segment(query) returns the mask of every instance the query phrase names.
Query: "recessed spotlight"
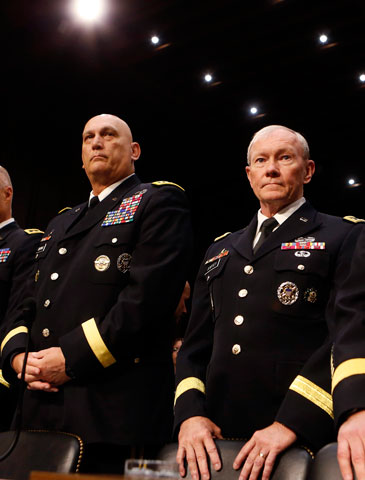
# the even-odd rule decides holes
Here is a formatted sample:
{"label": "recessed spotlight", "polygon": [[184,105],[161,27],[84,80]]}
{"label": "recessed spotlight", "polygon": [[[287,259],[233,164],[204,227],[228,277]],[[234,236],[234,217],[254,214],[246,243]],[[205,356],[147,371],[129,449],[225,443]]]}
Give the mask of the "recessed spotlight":
{"label": "recessed spotlight", "polygon": [[151,43],[154,43],[152,44],[157,45],[160,41],[159,37],[155,35],[151,37]]}
{"label": "recessed spotlight", "polygon": [[365,83],[365,73],[361,74],[360,73],[359,78],[360,82]]}
{"label": "recessed spotlight", "polygon": [[250,112],[252,115],[256,115],[258,112],[258,108],[254,106],[250,108]]}
{"label": "recessed spotlight", "polygon": [[325,44],[328,42],[328,36],[325,34],[321,34],[319,37],[319,39],[320,43]]}
{"label": "recessed spotlight", "polygon": [[72,6],[74,14],[77,17],[81,20],[86,23],[91,23],[99,21],[105,15],[106,5],[105,0],[74,0]]}
{"label": "recessed spotlight", "polygon": [[355,183],[355,179],[351,178],[348,180],[348,184],[350,185],[354,185]]}
{"label": "recessed spotlight", "polygon": [[205,82],[210,83],[213,79],[212,75],[208,73],[209,74],[205,74],[204,78]]}

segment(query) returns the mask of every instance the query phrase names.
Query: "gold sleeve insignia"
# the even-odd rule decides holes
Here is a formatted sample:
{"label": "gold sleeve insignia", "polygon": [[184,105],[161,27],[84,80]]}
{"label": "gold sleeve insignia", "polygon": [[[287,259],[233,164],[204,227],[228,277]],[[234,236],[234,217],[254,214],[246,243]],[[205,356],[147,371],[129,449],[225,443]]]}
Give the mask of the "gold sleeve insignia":
{"label": "gold sleeve insignia", "polygon": [[365,219],[358,218],[353,216],[346,216],[342,219],[348,222],[355,223],[365,223]]}
{"label": "gold sleeve insignia", "polygon": [[73,209],[70,207],[66,207],[62,209],[57,213],[60,214],[64,213],[64,212]]}
{"label": "gold sleeve insignia", "polygon": [[183,191],[185,191],[184,188],[177,184],[172,182],[166,181],[154,181],[156,182],[152,182],[152,185],[158,186],[162,186],[167,185],[174,186],[182,190]]}

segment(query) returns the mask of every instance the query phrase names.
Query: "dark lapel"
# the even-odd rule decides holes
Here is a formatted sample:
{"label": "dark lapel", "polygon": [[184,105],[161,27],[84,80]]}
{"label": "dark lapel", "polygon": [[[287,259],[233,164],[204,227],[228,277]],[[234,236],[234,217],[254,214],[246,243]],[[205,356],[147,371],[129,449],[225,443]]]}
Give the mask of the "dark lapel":
{"label": "dark lapel", "polygon": [[[122,201],[123,197],[131,191],[138,185],[141,183],[139,179],[136,175],[134,175],[120,185],[109,195],[105,199],[92,209],[85,215],[87,207],[87,203],[82,205],[81,206],[79,211],[70,212],[71,221],[66,228],[66,233],[63,239],[71,237],[91,228],[103,219],[109,211],[115,210],[118,204]],[[76,212],[76,218],[73,216]]]}
{"label": "dark lapel", "polygon": [[252,247],[253,239],[255,235],[257,227],[257,214],[255,214],[249,225],[243,230],[241,234],[238,234],[234,240],[232,241],[232,245],[235,250],[242,256],[250,260],[253,256]]}
{"label": "dark lapel", "polygon": [[278,248],[283,243],[290,242],[300,237],[307,235],[312,231],[318,228],[321,223],[322,222],[317,220],[317,211],[307,202],[295,212],[275,231],[271,234],[269,238],[259,249],[254,257],[255,260],[266,254],[272,250]]}
{"label": "dark lapel", "polygon": [[19,228],[18,224],[14,221],[0,229],[0,241],[3,240],[5,240],[10,233],[10,232]]}

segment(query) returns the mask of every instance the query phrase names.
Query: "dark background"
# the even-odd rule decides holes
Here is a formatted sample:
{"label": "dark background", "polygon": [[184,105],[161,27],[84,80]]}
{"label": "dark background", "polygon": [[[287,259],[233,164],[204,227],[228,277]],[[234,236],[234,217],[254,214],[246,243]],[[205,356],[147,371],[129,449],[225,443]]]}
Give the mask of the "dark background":
{"label": "dark background", "polygon": [[[258,206],[245,177],[244,169],[247,144],[255,131],[268,124],[283,124],[301,132],[308,140],[318,170],[305,195],[319,210],[340,216],[349,214],[364,218],[364,124],[365,86],[358,78],[365,70],[365,2],[361,0],[326,1],[316,0],[209,0],[109,0],[109,13],[103,23],[89,27],[77,22],[69,15],[69,0],[12,0],[4,2],[2,56],[2,101],[4,121],[0,163],[9,170],[15,189],[13,213],[23,228],[36,227],[44,229],[50,219],[61,209],[87,200],[90,188],[81,166],[81,134],[84,124],[90,117],[100,113],[113,113],[126,120],[142,148],[142,155],[137,164],[137,172],[143,181],[169,180],[183,185],[191,201],[196,239],[196,262],[215,237],[227,231],[233,231],[247,225]],[[321,45],[317,39],[322,32],[329,36],[329,44]],[[162,42],[156,47],[149,42],[152,34],[158,34]],[[347,181],[353,175],[360,186],[348,188]],[[248,110],[253,104],[258,106],[259,114],[253,117]],[[202,78],[209,71],[214,81],[207,85]]]}

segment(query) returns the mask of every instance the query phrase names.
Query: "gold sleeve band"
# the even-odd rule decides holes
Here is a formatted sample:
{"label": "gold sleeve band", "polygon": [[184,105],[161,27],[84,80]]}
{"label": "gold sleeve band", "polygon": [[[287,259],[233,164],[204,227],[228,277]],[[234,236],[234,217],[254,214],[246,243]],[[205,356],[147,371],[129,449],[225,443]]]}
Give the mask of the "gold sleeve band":
{"label": "gold sleeve band", "polygon": [[2,374],[2,372],[0,369],[0,384],[4,385],[5,387],[10,388],[10,384],[5,380]]}
{"label": "gold sleeve band", "polygon": [[28,332],[28,328],[24,326],[20,326],[10,331],[5,337],[2,342],[0,347],[1,353],[2,353],[5,346],[8,341],[12,338],[18,334],[24,333],[27,334]]}
{"label": "gold sleeve band", "polygon": [[299,375],[295,379],[292,383],[289,388],[324,410],[331,418],[334,418],[333,411],[333,405],[332,396],[327,392],[306,378]]}
{"label": "gold sleeve band", "polygon": [[106,368],[115,363],[116,363],[116,360],[108,349],[103,340],[100,334],[98,329],[94,318],[88,320],[82,324],[83,331],[87,341],[91,349],[100,363],[101,363],[104,368]]}
{"label": "gold sleeve band", "polygon": [[350,359],[343,362],[335,369],[332,380],[332,393],[336,386],[343,380],[351,376],[365,374],[365,358],[353,358],[355,359]]}
{"label": "gold sleeve band", "polygon": [[205,394],[205,386],[203,382],[198,378],[194,377],[188,377],[181,381],[178,385],[176,389],[174,404],[175,405],[177,400],[181,395],[187,391],[192,389],[196,389],[200,391],[204,394]]}

